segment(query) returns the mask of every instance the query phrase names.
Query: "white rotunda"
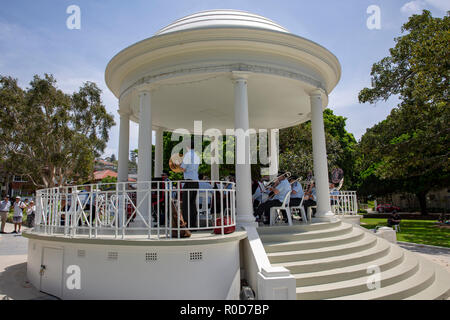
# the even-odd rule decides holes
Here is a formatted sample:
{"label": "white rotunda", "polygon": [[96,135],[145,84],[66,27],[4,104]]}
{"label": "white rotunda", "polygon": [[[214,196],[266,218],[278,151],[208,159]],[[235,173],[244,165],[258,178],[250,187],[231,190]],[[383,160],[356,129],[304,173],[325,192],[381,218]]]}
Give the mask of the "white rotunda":
{"label": "white rotunda", "polygon": [[[216,10],[197,13],[178,20],[148,38],[123,50],[113,57],[106,68],[105,81],[119,101],[120,126],[118,184],[81,186],[67,186],[39,191],[37,195],[38,209],[36,228],[24,235],[29,238],[28,278],[40,290],[65,299],[239,299],[242,278],[247,281],[258,299],[322,299],[333,298],[364,299],[443,298],[448,294],[450,282],[445,270],[353,224],[348,224],[330,203],[323,111],[328,103],[328,96],[340,79],[341,68],[336,56],[317,43],[293,34],[275,22],[254,14],[233,10]],[[287,128],[311,120],[312,124],[314,174],[317,193],[317,214],[286,226],[260,227],[253,217],[250,161],[239,162],[236,157],[235,182],[221,181],[218,164],[211,164],[211,184],[216,187],[213,192],[203,188],[183,190],[183,181],[162,181],[163,155],[163,132],[182,129],[195,134],[195,122],[202,121],[202,135],[212,131]],[[138,154],[138,182],[128,183],[128,165],[130,120],[139,123]],[[183,192],[195,199],[197,215],[182,224],[179,210]],[[377,265],[382,273],[380,289],[372,290],[367,285],[367,267]],[[343,196],[344,214],[356,214],[356,202],[350,194]],[[155,165],[152,169],[152,130],[156,132]],[[69,284],[75,268],[80,275],[79,286]],[[251,152],[247,136],[242,151],[245,156]],[[211,198],[211,206],[202,207],[199,198]],[[181,238],[186,230],[194,231],[190,238]],[[236,228],[235,232],[227,233],[228,228]],[[277,154],[275,143],[271,152]]]}

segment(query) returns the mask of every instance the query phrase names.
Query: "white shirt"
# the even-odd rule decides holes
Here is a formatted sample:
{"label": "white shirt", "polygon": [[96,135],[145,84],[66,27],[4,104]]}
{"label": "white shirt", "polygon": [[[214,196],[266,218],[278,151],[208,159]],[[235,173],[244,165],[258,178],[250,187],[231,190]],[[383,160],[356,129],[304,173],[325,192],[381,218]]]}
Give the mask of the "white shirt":
{"label": "white shirt", "polygon": [[23,216],[22,209],[24,207],[24,203],[20,201],[17,203],[18,202],[14,202],[14,212],[13,216],[16,217]]}
{"label": "white shirt", "polygon": [[184,179],[187,180],[199,180],[198,174],[198,170],[200,162],[200,159],[194,151],[194,150],[190,149],[186,154],[183,159],[183,161],[181,165],[181,168],[185,169],[184,174]]}
{"label": "white shirt", "polygon": [[30,207],[27,207],[27,215],[31,214],[32,212],[36,211],[36,206],[34,205]]}
{"label": "white shirt", "polygon": [[8,212],[11,206],[11,203],[8,199],[7,201],[3,200],[0,203],[0,211],[4,212],[4,211]]}

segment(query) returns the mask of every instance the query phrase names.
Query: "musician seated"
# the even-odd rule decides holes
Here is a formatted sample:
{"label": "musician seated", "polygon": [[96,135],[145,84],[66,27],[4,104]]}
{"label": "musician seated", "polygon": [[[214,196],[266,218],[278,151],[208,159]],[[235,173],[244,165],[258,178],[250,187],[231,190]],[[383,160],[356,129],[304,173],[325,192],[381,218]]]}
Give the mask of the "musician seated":
{"label": "musician seated", "polygon": [[337,205],[338,203],[338,197],[337,197],[340,193],[338,189],[336,188],[334,183],[330,183],[329,187],[330,189],[330,204],[333,205]]}
{"label": "musician seated", "polygon": [[253,202],[254,216],[256,216],[256,211],[258,207],[262,202],[263,204],[263,195],[265,191],[265,187],[263,183],[262,182],[257,180],[253,180],[252,185],[252,198]]}
{"label": "musician seated", "polygon": [[303,197],[304,193],[301,183],[295,180],[298,180],[298,177],[293,176],[288,180],[291,184],[291,188],[292,192],[291,193],[289,206],[291,207],[295,207],[299,206]]}
{"label": "musician seated", "polygon": [[[291,190],[291,186],[285,177],[285,175],[281,175],[276,180],[273,187],[267,188],[274,193],[273,198],[265,202],[258,207],[256,213],[257,218],[262,219],[264,224],[270,224],[270,209],[273,207],[277,207],[281,206],[287,193]],[[283,212],[284,221],[287,222],[287,217],[286,212]]]}
{"label": "musician seated", "polygon": [[[204,210],[208,208],[211,204],[212,194],[213,187],[206,179],[209,177],[205,177],[203,174],[199,174],[199,179],[200,179],[199,183],[200,195],[200,207]],[[207,190],[211,189],[211,191],[207,191]],[[207,200],[208,204],[205,204]]]}
{"label": "musician seated", "polygon": [[[307,213],[309,207],[313,207],[317,205],[316,200],[317,202],[315,183],[312,183],[308,189],[305,193],[303,204],[306,213]],[[312,208],[313,212],[312,216],[315,217],[316,210],[314,209],[316,208]]]}

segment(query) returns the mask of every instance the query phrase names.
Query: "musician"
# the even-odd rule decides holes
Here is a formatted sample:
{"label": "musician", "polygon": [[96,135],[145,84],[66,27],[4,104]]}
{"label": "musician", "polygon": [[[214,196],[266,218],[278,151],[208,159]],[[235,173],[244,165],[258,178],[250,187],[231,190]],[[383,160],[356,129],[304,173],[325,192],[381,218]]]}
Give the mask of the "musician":
{"label": "musician", "polygon": [[[291,190],[291,186],[283,174],[278,177],[273,187],[267,188],[274,193],[273,198],[265,202],[258,207],[256,213],[257,217],[260,219],[262,218],[264,224],[270,224],[270,208],[274,207],[281,206],[284,199],[287,193]],[[285,221],[287,221],[287,216],[285,212],[283,212],[283,216]]]}
{"label": "musician", "polygon": [[264,185],[261,181],[254,179],[252,185],[252,195],[254,212],[254,216],[256,216],[256,211],[259,205],[263,203],[263,196],[266,190]]}
{"label": "musician", "polygon": [[[310,185],[305,193],[303,204],[305,211],[306,213],[308,209],[308,208],[317,205],[317,201],[315,183],[310,184]],[[314,209],[316,208],[312,208],[313,212],[312,216],[315,217],[316,210]]]}
{"label": "musician", "polygon": [[[191,189],[199,189],[198,179],[199,181],[198,170],[200,163],[200,159],[194,150],[194,139],[192,139],[190,146],[187,147],[187,151],[183,158],[183,163],[182,161],[181,167],[184,177],[185,182],[182,188],[188,190]],[[197,213],[196,202],[197,190],[193,190],[186,192],[182,192],[182,214],[184,219],[186,223],[190,221],[189,227],[197,227]]]}
{"label": "musician", "polygon": [[329,185],[330,193],[330,204],[333,206],[338,204],[338,196],[340,193],[338,189],[336,188],[334,183],[330,183]]}
{"label": "musician", "polygon": [[298,180],[298,177],[292,176],[289,180],[291,187],[292,192],[291,193],[289,206],[291,207],[295,207],[299,206],[304,195],[304,192],[301,183],[295,180]]}

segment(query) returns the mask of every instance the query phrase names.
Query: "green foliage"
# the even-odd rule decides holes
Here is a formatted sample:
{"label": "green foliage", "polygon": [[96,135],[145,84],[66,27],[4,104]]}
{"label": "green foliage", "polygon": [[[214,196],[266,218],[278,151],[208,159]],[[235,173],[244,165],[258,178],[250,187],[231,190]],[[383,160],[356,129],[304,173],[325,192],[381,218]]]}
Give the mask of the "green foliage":
{"label": "green foliage", "polygon": [[81,182],[88,180],[93,171],[94,159],[102,153],[106,146],[109,136],[109,130],[114,124],[113,116],[107,112],[101,100],[101,91],[93,82],[87,82],[76,92],[70,95],[64,93],[56,87],[56,80],[50,75],[46,75],[42,78],[36,75],[30,83],[30,87],[25,90],[19,87],[15,78],[0,76],[0,107],[1,159],[2,163],[11,173],[25,175],[37,186],[51,187],[55,185],[63,185],[72,181]]}
{"label": "green foliage", "polygon": [[[401,30],[407,34],[395,39],[396,45],[390,51],[390,55],[372,66],[372,88],[364,88],[359,94],[360,103],[368,102],[373,103],[380,100],[386,100],[393,95],[398,95],[401,102],[384,121],[367,130],[361,139],[358,148],[357,170],[360,178],[359,190],[368,193],[378,193],[383,188],[385,193],[396,191],[412,192],[418,196],[423,214],[427,214],[425,197],[428,191],[437,188],[448,186],[450,181],[449,166],[450,134],[450,114],[448,90],[450,63],[448,45],[450,38],[450,21],[448,15],[443,18],[433,18],[428,10],[419,15],[413,15]],[[377,184],[378,190],[373,187]]]}
{"label": "green foliage", "polygon": [[[345,130],[346,118],[341,116],[336,116],[331,109],[324,110],[324,121],[328,162],[328,167],[331,173],[333,168],[338,167],[344,169],[345,187],[352,188],[355,179],[353,175],[354,159],[354,154],[356,146],[356,141],[353,135]],[[307,177],[309,171],[313,172],[312,143],[311,122],[309,121],[297,126],[280,130],[280,169],[284,171],[289,171],[298,176]]]}

